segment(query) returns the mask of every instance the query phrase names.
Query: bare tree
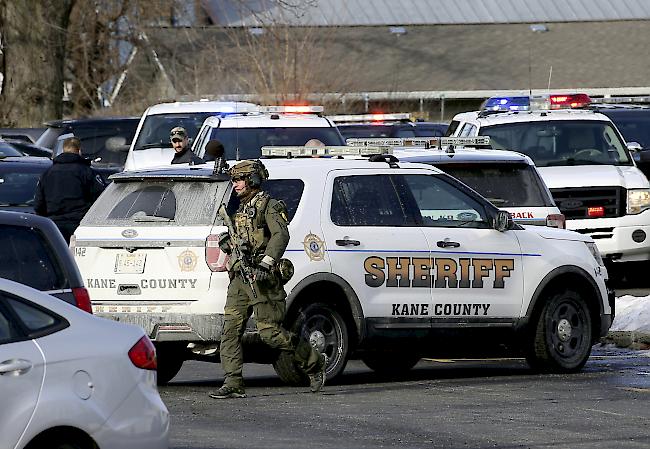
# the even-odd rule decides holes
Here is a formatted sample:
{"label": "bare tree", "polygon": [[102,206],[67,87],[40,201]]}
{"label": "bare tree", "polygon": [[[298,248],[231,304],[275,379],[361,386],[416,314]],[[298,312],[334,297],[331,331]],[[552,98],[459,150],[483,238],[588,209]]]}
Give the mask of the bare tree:
{"label": "bare tree", "polygon": [[63,77],[66,37],[70,14],[75,0],[38,0],[22,1],[0,0],[0,34],[2,38],[2,71],[4,75],[2,89],[0,96],[0,122],[5,126],[38,126],[46,120],[62,117]]}

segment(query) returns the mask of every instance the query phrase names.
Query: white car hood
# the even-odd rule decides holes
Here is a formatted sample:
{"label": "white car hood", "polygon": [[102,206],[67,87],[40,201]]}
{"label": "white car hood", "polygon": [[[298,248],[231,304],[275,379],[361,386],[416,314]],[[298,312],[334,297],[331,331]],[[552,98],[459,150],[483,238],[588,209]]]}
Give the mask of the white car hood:
{"label": "white car hood", "polygon": [[590,236],[578,233],[573,231],[543,226],[524,226],[528,232],[533,232],[546,239],[563,240],[573,241],[592,242],[594,241]]}
{"label": "white car hood", "polygon": [[633,166],[595,165],[587,165],[589,166],[537,167],[544,181],[550,189],[556,188],[577,187],[612,186],[620,186],[627,189],[638,188],[649,188],[650,184],[644,175],[637,167]]}
{"label": "white car hood", "polygon": [[174,152],[173,148],[151,148],[143,150],[130,151],[125,166],[125,170],[133,170],[164,165],[170,165],[174,156]]}

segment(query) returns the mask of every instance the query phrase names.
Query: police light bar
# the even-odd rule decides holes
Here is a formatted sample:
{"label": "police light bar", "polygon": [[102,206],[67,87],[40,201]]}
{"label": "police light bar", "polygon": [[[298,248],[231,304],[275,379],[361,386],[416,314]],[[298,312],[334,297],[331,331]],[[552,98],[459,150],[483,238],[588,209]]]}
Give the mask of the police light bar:
{"label": "police light bar", "polygon": [[391,113],[389,114],[377,113],[375,114],[361,114],[339,115],[328,116],[329,119],[336,123],[355,123],[379,121],[410,121],[411,117],[410,113]]}
{"label": "police light bar", "polygon": [[587,107],[591,102],[591,98],[586,94],[581,93],[577,94],[556,94],[540,95],[531,97],[531,109],[544,110],[573,109],[578,109]]}
{"label": "police light bar", "polygon": [[358,138],[350,138],[346,139],[346,143],[351,146],[360,147],[372,145],[373,146],[397,146],[406,147],[411,146],[429,148],[447,146],[463,146],[467,147],[486,146],[490,146],[490,136],[477,136],[475,137],[449,137],[427,138],[368,138],[364,139]]}
{"label": "police light bar", "polygon": [[525,111],[530,109],[530,100],[528,96],[496,96],[488,99],[483,105],[482,110],[487,111],[505,112],[506,111]]}
{"label": "police light bar", "polygon": [[367,156],[379,154],[393,154],[392,148],[386,148],[378,146],[366,146],[362,147],[340,146],[312,147],[296,146],[263,146],[261,149],[262,156],[267,157],[326,157],[349,156]]}
{"label": "police light bar", "polygon": [[273,113],[321,113],[325,110],[323,106],[295,105],[276,105],[274,106],[260,106],[259,109],[260,112]]}

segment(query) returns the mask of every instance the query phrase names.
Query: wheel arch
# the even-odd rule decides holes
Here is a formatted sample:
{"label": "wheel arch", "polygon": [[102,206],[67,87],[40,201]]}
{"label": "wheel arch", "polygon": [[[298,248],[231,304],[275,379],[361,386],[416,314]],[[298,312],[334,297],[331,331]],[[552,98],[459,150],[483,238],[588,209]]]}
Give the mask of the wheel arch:
{"label": "wheel arch", "polygon": [[89,434],[79,428],[68,426],[57,426],[44,430],[32,439],[25,447],[25,449],[39,449],[43,447],[50,447],[51,444],[58,439],[72,437],[85,448],[90,449],[98,449],[97,443],[94,440]]}
{"label": "wheel arch", "polygon": [[361,304],[359,298],[349,283],[339,276],[331,273],[314,273],[301,280],[291,291],[287,298],[287,311],[285,321],[291,321],[303,305],[313,302],[316,297],[321,302],[336,305],[336,309],[350,325],[350,335],[355,345],[359,344],[364,338],[366,331],[365,321]]}
{"label": "wheel arch", "polygon": [[580,293],[589,307],[592,322],[595,327],[593,334],[595,339],[600,333],[601,321],[600,317],[603,313],[603,299],[599,288],[594,279],[582,268],[575,266],[562,266],[556,268],[547,274],[538,285],[532,297],[525,316],[521,322],[519,328],[528,329],[530,323],[535,321],[534,319],[541,311],[543,307],[545,298],[547,298],[551,292],[559,290],[568,286]]}

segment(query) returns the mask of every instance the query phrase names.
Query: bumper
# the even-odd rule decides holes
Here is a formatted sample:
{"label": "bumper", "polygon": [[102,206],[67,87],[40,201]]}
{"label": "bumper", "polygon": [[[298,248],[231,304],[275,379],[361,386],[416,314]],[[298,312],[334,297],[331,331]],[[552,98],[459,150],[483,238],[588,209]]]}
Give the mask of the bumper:
{"label": "bumper", "polygon": [[139,326],[144,329],[151,340],[157,342],[170,342],[174,341],[195,342],[213,342],[220,341],[223,328],[223,314],[199,314],[163,313],[117,313],[95,312],[96,316]]}
{"label": "bumper", "polygon": [[566,228],[592,237],[603,257],[622,262],[626,262],[650,260],[650,214],[644,213],[635,216],[628,216],[616,218],[585,220],[567,220]]}
{"label": "bumper", "polygon": [[159,396],[156,386],[156,376],[154,371],[143,371],[142,376],[146,377],[147,381],[139,382],[136,388],[128,395],[126,399],[111,415],[100,430],[91,435],[101,449],[121,449],[130,447],[141,449],[167,449],[169,445],[169,412]]}

